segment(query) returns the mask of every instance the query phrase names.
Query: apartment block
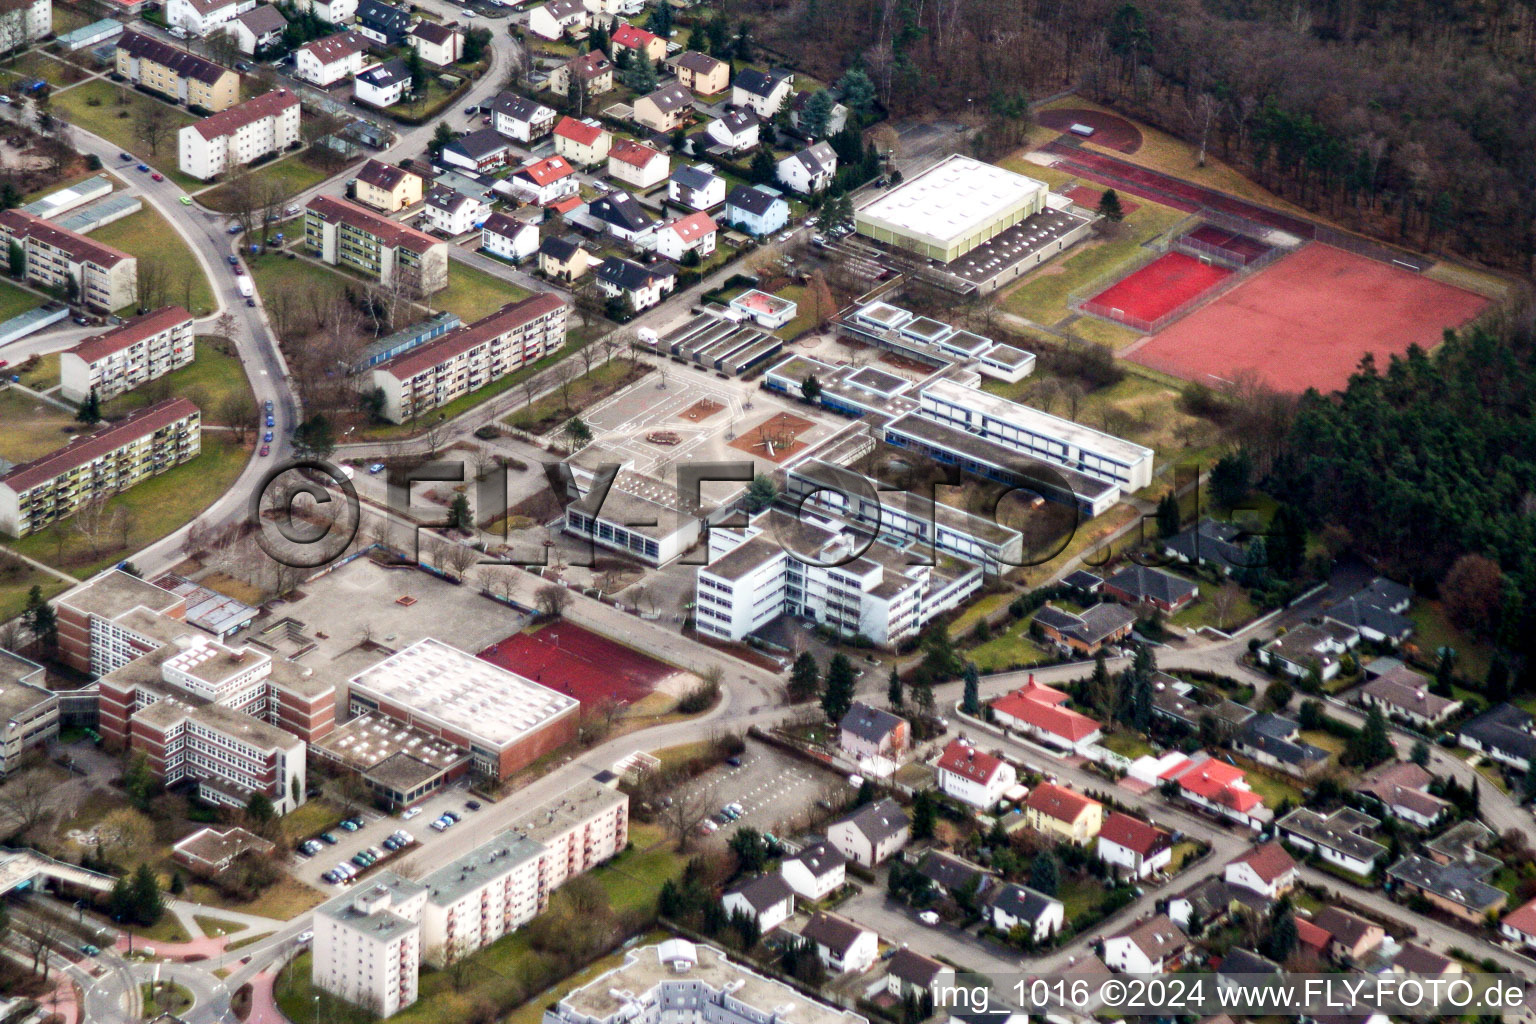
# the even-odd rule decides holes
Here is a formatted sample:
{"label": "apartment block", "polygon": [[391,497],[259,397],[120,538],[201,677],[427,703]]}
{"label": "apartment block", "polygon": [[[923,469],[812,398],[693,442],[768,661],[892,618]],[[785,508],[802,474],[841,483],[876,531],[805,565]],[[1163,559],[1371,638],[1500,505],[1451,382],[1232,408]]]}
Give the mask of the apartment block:
{"label": "apartment block", "polygon": [[18,209],[0,211],[0,244],[8,250],[12,243],[20,246],[25,257],[27,280],[43,287],[73,291],[81,303],[99,312],[110,312],[131,305],[136,299],[137,259],[125,252],[52,224],[41,218]]}
{"label": "apartment block", "polygon": [[313,916],[313,985],[360,1007],[384,1019],[415,1003],[419,992],[418,977],[421,958],[420,918],[426,899],[426,887],[385,870],[357,890],[345,892],[318,907]]}
{"label": "apartment block", "polygon": [[151,37],[129,30],[119,37],[115,57],[115,71],[134,84],[161,94],[175,101],[216,114],[232,107],[239,101],[239,76],[233,71],[204,58]]}
{"label": "apartment block", "polygon": [[181,306],[171,306],[133,318],[110,331],[85,340],[60,355],[61,393],[67,401],[82,402],[94,388],[99,400],[105,401],[193,362],[195,351],[193,318]]}
{"label": "apartment block", "polygon": [[278,153],[300,142],[300,102],[297,94],[285,89],[276,89],[182,128],[178,134],[179,167],[184,173],[205,181],[264,157]]}
{"label": "apartment block", "polygon": [[42,746],[58,735],[59,723],[59,697],[46,687],[44,667],[0,648],[0,778],[16,768],[23,754],[36,747]]}
{"label": "apartment block", "polygon": [[123,491],[145,479],[196,457],[200,451],[200,412],[185,398],[172,398],[139,411],[122,420],[31,462],[17,465],[0,478],[0,531],[18,539],[72,515],[91,501]]}
{"label": "apartment block", "polygon": [[52,19],[52,0],[12,0],[0,6],[0,52],[10,52],[21,49],[53,32]]}
{"label": "apartment block", "polygon": [[202,38],[219,26],[227,24],[255,7],[257,0],[170,0],[165,6],[166,21],[171,26],[184,28],[189,34]]}
{"label": "apartment block", "polygon": [[404,353],[373,369],[373,384],[384,391],[383,417],[399,424],[478,389],[538,359],[564,344],[568,305],[555,293],[544,293],[507,305],[493,314]]}
{"label": "apartment block", "polygon": [[305,234],[308,248],[326,263],[351,266],[387,285],[398,283],[419,295],[430,295],[446,287],[448,279],[448,243],[341,199],[320,194],[306,205]]}

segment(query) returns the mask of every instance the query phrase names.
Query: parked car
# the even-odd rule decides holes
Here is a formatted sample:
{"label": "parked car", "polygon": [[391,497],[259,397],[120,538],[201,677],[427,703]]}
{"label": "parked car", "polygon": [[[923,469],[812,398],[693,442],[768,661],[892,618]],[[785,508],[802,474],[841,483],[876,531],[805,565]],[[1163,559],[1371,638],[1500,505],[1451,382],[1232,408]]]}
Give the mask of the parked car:
{"label": "parked car", "polygon": [[239,262],[238,258],[233,255],[226,255],[226,262],[231,266],[237,266]]}
{"label": "parked car", "polygon": [[[382,471],[386,468],[384,463],[375,462],[366,467],[370,475],[375,475]],[[413,808],[402,815],[402,820],[407,820],[420,812],[420,808]]]}
{"label": "parked car", "polygon": [[938,925],[940,920],[939,915],[935,912],[930,910],[924,911],[918,915],[919,921],[924,925],[932,927]]}
{"label": "parked car", "polygon": [[327,870],[320,876],[322,880],[330,884],[336,884],[341,880],[334,870]]}
{"label": "parked car", "polygon": [[127,162],[132,162],[134,158],[130,154],[122,151],[119,155],[120,160]]}
{"label": "parked car", "polygon": [[305,930],[296,937],[296,941],[301,944],[306,943],[312,940],[314,936],[314,932],[311,930]]}
{"label": "parked car", "polygon": [[318,838],[325,843],[329,845],[335,845],[339,840],[331,833],[328,831],[320,834]]}
{"label": "parked car", "polygon": [[732,756],[726,759],[727,764],[732,767],[741,767],[743,763],[743,759],[738,756]]}
{"label": "parked car", "polygon": [[266,431],[262,438],[263,442],[270,443],[275,439],[272,431]]}
{"label": "parked car", "polygon": [[266,445],[263,445],[260,450],[259,454],[264,457],[269,456],[270,454],[270,447]]}
{"label": "parked car", "polygon": [[147,173],[150,169],[148,165],[141,162],[137,165],[136,170],[141,173]]}
{"label": "parked car", "polygon": [[268,414],[265,419],[265,426],[270,428],[275,426],[275,420],[274,415]]}
{"label": "parked car", "polygon": [[179,201],[182,205],[187,206],[192,206],[192,199],[188,196],[179,196]]}
{"label": "parked car", "polygon": [[456,823],[462,820],[460,815],[450,810],[443,811],[442,817]]}
{"label": "parked car", "polygon": [[351,832],[357,831],[357,825],[349,819],[340,822],[340,827],[346,831]]}
{"label": "parked car", "polygon": [[471,811],[477,811],[481,809],[481,802],[471,799],[466,802],[465,807]]}
{"label": "parked car", "polygon": [[158,172],[154,172],[151,176],[153,181],[160,182],[164,181],[163,175]]}
{"label": "parked car", "polygon": [[[401,814],[401,820],[409,820],[419,815],[422,809],[419,807],[411,807]],[[372,473],[378,472],[373,466],[369,466],[369,472]],[[382,464],[373,464],[380,469],[382,469]],[[269,412],[271,403],[269,401]]]}
{"label": "parked car", "polygon": [[100,948],[92,944],[86,944],[79,947],[82,954],[93,957],[100,953]]}

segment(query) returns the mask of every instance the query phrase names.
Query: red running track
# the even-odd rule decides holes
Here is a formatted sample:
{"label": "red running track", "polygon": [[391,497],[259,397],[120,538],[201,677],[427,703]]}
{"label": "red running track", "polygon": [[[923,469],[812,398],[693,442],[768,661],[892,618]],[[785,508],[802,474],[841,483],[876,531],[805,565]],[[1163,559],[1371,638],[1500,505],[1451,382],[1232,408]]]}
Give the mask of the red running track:
{"label": "red running track", "polygon": [[1139,326],[1152,324],[1183,306],[1232,275],[1230,269],[1201,261],[1181,252],[1168,252],[1112,285],[1091,298],[1084,306],[1093,312]]}
{"label": "red running track", "polygon": [[516,633],[480,652],[479,657],[557,691],[577,698],[584,707],[594,707],[609,699],[629,704],[651,692],[659,682],[676,672],[673,667],[574,624],[562,620],[530,633]]}

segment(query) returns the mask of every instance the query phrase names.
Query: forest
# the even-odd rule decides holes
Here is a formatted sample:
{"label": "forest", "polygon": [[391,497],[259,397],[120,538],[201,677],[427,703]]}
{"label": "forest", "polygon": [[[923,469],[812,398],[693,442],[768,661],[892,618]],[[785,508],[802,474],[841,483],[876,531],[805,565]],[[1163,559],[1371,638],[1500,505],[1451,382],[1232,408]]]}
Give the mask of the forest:
{"label": "forest", "polygon": [[759,42],[829,82],[856,64],[868,71],[886,108],[896,116],[973,112],[988,134],[1014,131],[1024,101],[1073,90],[1186,139],[1228,161],[1273,191],[1338,223],[1416,249],[1450,252],[1492,266],[1528,273],[1536,252],[1536,14],[1536,4],[1492,0],[1084,0],[1068,5],[1057,0],[735,0],[729,16],[750,19]]}

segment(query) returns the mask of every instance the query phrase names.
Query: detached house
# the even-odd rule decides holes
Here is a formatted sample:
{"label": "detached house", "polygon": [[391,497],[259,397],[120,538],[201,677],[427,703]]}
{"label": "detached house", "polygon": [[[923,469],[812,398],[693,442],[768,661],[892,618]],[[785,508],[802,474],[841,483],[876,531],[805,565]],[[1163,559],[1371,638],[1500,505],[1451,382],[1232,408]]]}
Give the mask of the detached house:
{"label": "detached house", "polygon": [[651,248],[656,225],[649,212],[631,195],[622,191],[613,191],[592,201],[587,208],[587,216],[606,233],[636,248]]}
{"label": "detached house", "polygon": [[991,808],[1001,799],[1004,792],[1016,783],[1016,773],[1013,766],[1000,758],[979,750],[964,740],[956,739],[948,744],[936,764],[938,788],[943,792],[963,802],[984,810]]}
{"label": "detached house", "polygon": [[435,230],[451,238],[467,233],[488,216],[489,208],[480,199],[442,187],[436,187],[426,197],[424,211],[426,221]]}
{"label": "detached house", "polygon": [[610,53],[616,60],[620,51],[627,50],[640,57],[655,62],[661,61],[665,58],[667,45],[665,40],[646,30],[630,24],[624,24],[615,29],[610,36]]}
{"label": "detached house", "polygon": [[990,702],[997,724],[1020,733],[1036,741],[1061,751],[1078,752],[1098,742],[1103,731],[1097,721],[1065,707],[1068,697],[1066,693],[1035,683],[1032,675],[1025,687]]}
{"label": "detached house", "polygon": [[739,882],[725,893],[722,903],[727,914],[745,913],[755,921],[764,936],[790,918],[794,910],[794,892],[779,874],[773,873]]}
{"label": "detached house", "polygon": [[347,31],[324,37],[302,45],[294,53],[294,76],[323,88],[359,73],[363,69],[368,41],[357,32]]}
{"label": "detached house", "polygon": [[802,931],[802,937],[815,944],[819,957],[833,975],[863,972],[873,965],[878,955],[878,937],[876,933],[836,914],[818,911]]}
{"label": "detached house", "polygon": [[1305,623],[1294,628],[1260,648],[1257,657],[1262,664],[1275,667],[1294,678],[1304,678],[1314,669],[1324,682],[1333,678],[1340,672],[1339,657],[1359,639],[1352,629],[1333,623],[1314,625]]}
{"label": "detached house", "polygon": [[257,0],[168,0],[165,6],[166,21],[168,25],[185,29],[189,35],[202,38],[220,26],[227,24],[240,15],[254,8]]}
{"label": "detached house", "polygon": [[242,53],[253,56],[278,42],[287,26],[287,21],[275,5],[261,4],[250,9],[231,20],[225,27],[225,32],[232,36]]}
{"label": "detached house", "polygon": [[1130,605],[1148,605],[1166,613],[1172,613],[1192,602],[1198,595],[1198,587],[1195,583],[1162,571],[1141,565],[1132,565],[1103,581],[1102,591],[1105,595]]}
{"label": "detached house", "polygon": [[579,180],[569,162],[561,156],[552,156],[526,165],[513,174],[510,179],[516,195],[522,201],[538,205],[547,205],[565,197],[573,195],[578,191]]}
{"label": "detached house", "polygon": [[550,0],[533,8],[528,13],[528,26],[530,31],[547,40],[556,41],[562,38],[567,32],[586,28],[591,22],[591,17],[582,0]]}
{"label": "detached house", "polygon": [[551,91],[560,96],[570,96],[573,86],[588,97],[597,96],[612,90],[614,86],[614,66],[602,52],[594,50],[572,59],[552,72],[548,84]]}
{"label": "detached house", "polygon": [[810,195],[822,191],[832,183],[837,169],[837,156],[827,142],[818,142],[779,161],[777,165],[777,179],[795,192]]}
{"label": "detached house", "polygon": [[638,190],[647,189],[665,180],[670,172],[670,159],[663,153],[641,142],[621,138],[611,144],[607,161],[607,175],[613,179]]}
{"label": "detached house", "polygon": [[401,44],[410,25],[412,16],[410,10],[385,3],[381,0],[358,0],[356,31],[378,44],[391,47]]}
{"label": "detached house", "polygon": [[354,77],[354,96],[358,101],[381,109],[395,105],[411,94],[412,76],[405,60],[396,58],[364,69]]}
{"label": "detached house", "polygon": [[1484,753],[1490,758],[1522,771],[1529,771],[1536,762],[1536,721],[1531,714],[1508,702],[1492,707],[1463,724],[1458,735],[1459,745]]}
{"label": "detached house", "polygon": [[739,72],[732,83],[731,106],[750,108],[761,118],[768,120],[772,119],[788,99],[794,80],[793,73],[785,69],[775,68],[764,72],[748,68]]}
{"label": "detached house", "polygon": [[1414,632],[1414,622],[1405,615],[1411,603],[1412,592],[1409,587],[1378,576],[1359,591],[1324,610],[1324,620],[1341,624],[1358,632],[1363,638],[1379,643],[1399,644]]}
{"label": "detached house", "polygon": [[557,115],[553,109],[516,94],[503,92],[494,99],[490,106],[494,129],[500,134],[524,143],[532,143],[553,131]]}
{"label": "detached house", "polygon": [[606,161],[611,147],[611,135],[594,120],[579,120],[563,115],[553,130],[555,152],[577,167],[590,168]]}
{"label": "detached house", "polygon": [[670,202],[697,210],[706,210],[724,203],[726,196],[726,180],[713,173],[706,164],[691,167],[681,167],[674,171],[669,179],[668,198]]}
{"label": "detached house", "polygon": [[594,260],[586,250],[573,239],[550,236],[541,242],[539,248],[539,268],[541,272],[555,280],[573,282],[585,274]]}
{"label": "detached house", "polygon": [[1536,898],[1507,914],[1500,923],[1499,928],[1500,934],[1507,940],[1527,949],[1536,949]]}
{"label": "detached house", "polygon": [[1108,865],[1121,870],[1131,878],[1140,879],[1164,870],[1170,865],[1173,847],[1171,834],[1149,823],[1117,811],[1105,818],[1098,833],[1097,856]]}
{"label": "detached house", "polygon": [[370,158],[360,169],[355,180],[355,197],[358,202],[388,213],[395,213],[422,200],[424,185],[422,177],[402,168]]}
{"label": "detached house", "polygon": [[1160,914],[1105,940],[1103,960],[1112,971],[1135,974],[1156,974],[1169,972],[1177,968],[1188,945],[1186,936],[1166,915]]}
{"label": "detached house", "polygon": [[995,928],[1006,933],[1017,927],[1023,926],[1035,942],[1044,942],[1064,926],[1064,903],[1021,884],[1005,883],[989,889],[986,899],[986,912]]}
{"label": "detached house", "polygon": [[692,94],[681,84],[672,82],[636,100],[633,106],[633,118],[637,123],[656,132],[669,133],[682,126],[692,112]]}
{"label": "detached house", "polygon": [[1357,787],[1357,792],[1374,797],[1392,816],[1421,828],[1431,828],[1451,811],[1452,804],[1427,792],[1433,777],[1428,771],[1410,762],[1398,762],[1384,766]]}
{"label": "detached house", "polygon": [[620,258],[608,258],[597,268],[596,275],[600,290],[608,298],[627,297],[632,309],[639,311],[657,304],[675,288],[677,271],[669,264],[663,263],[645,267]]}
{"label": "detached house", "polygon": [[1328,934],[1330,940],[1327,949],[1328,955],[1334,959],[1346,962],[1358,962],[1371,952],[1381,946],[1387,935],[1383,927],[1335,906],[1327,906],[1314,915],[1311,923]]}
{"label": "detached house", "polygon": [[443,164],[475,171],[491,171],[508,164],[512,157],[511,146],[502,134],[490,128],[483,128],[459,138],[443,147],[441,158]]}
{"label": "detached house", "polygon": [[834,846],[823,840],[806,847],[797,855],[782,862],[780,872],[786,882],[799,898],[813,902],[826,898],[845,884],[847,858]]}
{"label": "detached house", "polygon": [[1278,842],[1270,842],[1247,851],[1227,864],[1224,869],[1223,877],[1228,884],[1241,887],[1271,899],[1277,899],[1294,887],[1298,879],[1298,870],[1295,861]]}
{"label": "detached house", "polygon": [[664,224],[656,230],[654,238],[655,251],[670,260],[681,260],[690,252],[697,253],[701,258],[710,256],[715,250],[717,225],[707,212],[698,211]]}
{"label": "detached house", "polygon": [[723,91],[730,85],[730,64],[706,54],[690,50],[677,54],[666,62],[681,83],[695,93],[701,95],[712,95]]}
{"label": "detached house", "polygon": [[1237,524],[1206,518],[1165,541],[1163,547],[1165,553],[1186,564],[1214,566],[1227,576],[1239,569],[1248,567],[1247,545],[1253,539],[1250,533]]}
{"label": "detached house", "polygon": [[482,248],[488,252],[514,262],[519,262],[538,251],[540,242],[538,228],[535,224],[515,218],[508,214],[499,211],[489,214],[482,226]]}
{"label": "detached house", "polygon": [[926,995],[937,1002],[940,991],[952,987],[955,980],[955,969],[941,962],[907,948],[900,948],[892,956],[887,965],[887,993],[899,1000]]}
{"label": "detached house", "polygon": [[709,122],[705,129],[707,137],[727,155],[742,153],[758,147],[760,139],[760,121],[749,108],[735,108]]}
{"label": "detached house", "polygon": [[423,62],[439,67],[445,67],[461,60],[463,53],[464,34],[457,23],[443,24],[422,19],[411,29],[405,41],[419,53]]}
{"label": "detached house", "polygon": [[867,868],[873,868],[904,847],[910,836],[910,818],[892,799],[884,798],[873,803],[868,804],[830,826],[827,831],[828,839],[850,860]]}
{"label": "detached house", "polygon": [[1257,831],[1273,818],[1259,795],[1251,790],[1242,769],[1206,755],[1200,755],[1201,760],[1186,762],[1177,776],[1180,797],[1219,815],[1246,825]]}
{"label": "detached house", "polygon": [[1430,692],[1431,680],[1407,667],[1399,665],[1368,683],[1357,692],[1357,700],[1365,707],[1377,706],[1390,718],[1405,720],[1421,730],[1430,730],[1458,711],[1462,706],[1462,702]]}
{"label": "detached house", "polygon": [[790,210],[788,202],[777,192],[762,186],[748,186],[742,185],[733,187],[727,196],[724,220],[745,233],[758,237],[770,235],[784,228],[788,221]]}
{"label": "detached house", "polygon": [[1136,616],[1128,608],[1110,601],[1088,607],[1080,615],[1057,608],[1048,602],[1036,612],[1032,627],[1047,640],[1066,650],[1092,656],[1106,645],[1116,643],[1128,636],[1135,624]]}
{"label": "detached house", "polygon": [[811,100],[818,93],[811,91],[797,92],[791,101],[789,119],[792,126],[798,131],[810,137],[829,138],[836,135],[843,130],[846,125],[849,111],[845,104],[834,102],[828,115],[825,129],[818,134],[808,133],[802,121],[805,111]]}
{"label": "detached house", "polygon": [[1023,805],[1026,825],[1035,830],[1081,845],[1088,843],[1100,832],[1103,822],[1103,805],[1097,801],[1064,787],[1048,782],[1039,785],[1029,794]]}
{"label": "detached house", "polygon": [[909,740],[909,728],[906,720],[890,712],[875,708],[862,702],[855,702],[839,724],[839,746],[855,763],[876,756],[896,761],[907,748]]}
{"label": "detached house", "polygon": [[1232,739],[1233,749],[1259,764],[1302,779],[1310,778],[1327,765],[1329,760],[1328,752],[1300,739],[1298,722],[1279,715],[1266,713],[1253,715],[1240,725]]}

